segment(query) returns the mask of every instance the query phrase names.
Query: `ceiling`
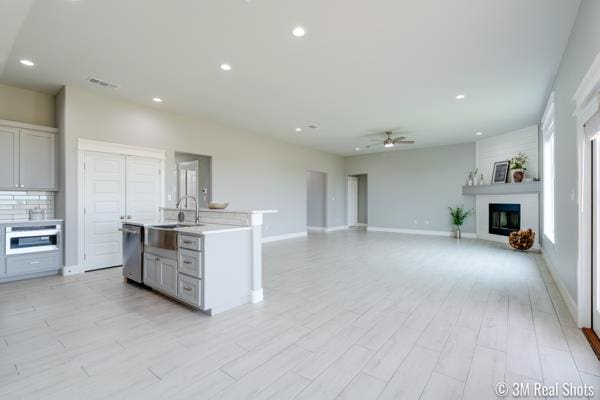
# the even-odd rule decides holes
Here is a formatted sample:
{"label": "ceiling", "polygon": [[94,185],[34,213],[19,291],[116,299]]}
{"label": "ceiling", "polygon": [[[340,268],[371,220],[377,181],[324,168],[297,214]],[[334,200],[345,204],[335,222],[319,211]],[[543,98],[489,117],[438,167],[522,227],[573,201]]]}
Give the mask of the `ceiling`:
{"label": "ceiling", "polygon": [[[478,130],[486,137],[537,123],[569,36],[580,1],[550,0],[209,0],[0,0],[0,82],[55,94],[63,84],[80,86],[173,112],[221,121],[232,126],[345,156],[370,142],[369,133],[399,127],[418,147],[473,141]],[[94,87],[85,80],[92,76],[121,85],[117,90]],[[300,38],[291,35],[297,25],[305,27],[306,35]],[[36,67],[26,68],[18,63],[23,58],[35,61]],[[223,72],[218,66],[229,62],[233,70]],[[163,98],[162,104],[152,103],[153,96]],[[454,99],[457,94],[466,94],[463,100]]]}

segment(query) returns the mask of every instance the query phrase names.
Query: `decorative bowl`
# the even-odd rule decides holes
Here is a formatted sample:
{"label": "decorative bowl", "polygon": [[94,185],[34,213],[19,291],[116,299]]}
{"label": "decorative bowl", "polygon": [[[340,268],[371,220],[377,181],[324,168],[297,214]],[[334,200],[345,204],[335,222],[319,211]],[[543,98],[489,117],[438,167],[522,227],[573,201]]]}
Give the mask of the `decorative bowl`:
{"label": "decorative bowl", "polygon": [[228,203],[220,203],[212,202],[208,204],[209,209],[224,209],[230,204]]}

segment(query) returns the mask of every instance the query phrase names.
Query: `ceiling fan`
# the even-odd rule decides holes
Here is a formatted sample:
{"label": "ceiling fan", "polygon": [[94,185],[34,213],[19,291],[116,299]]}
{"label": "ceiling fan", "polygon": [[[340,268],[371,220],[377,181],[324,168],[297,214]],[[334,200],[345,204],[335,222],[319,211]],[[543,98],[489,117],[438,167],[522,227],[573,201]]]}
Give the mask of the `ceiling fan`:
{"label": "ceiling fan", "polygon": [[401,136],[394,138],[392,138],[393,131],[387,131],[382,133],[387,136],[383,139],[372,139],[372,141],[378,142],[364,147],[368,149],[383,145],[384,147],[389,148],[393,147],[398,144],[414,144],[416,141],[403,140],[407,138],[405,136]]}

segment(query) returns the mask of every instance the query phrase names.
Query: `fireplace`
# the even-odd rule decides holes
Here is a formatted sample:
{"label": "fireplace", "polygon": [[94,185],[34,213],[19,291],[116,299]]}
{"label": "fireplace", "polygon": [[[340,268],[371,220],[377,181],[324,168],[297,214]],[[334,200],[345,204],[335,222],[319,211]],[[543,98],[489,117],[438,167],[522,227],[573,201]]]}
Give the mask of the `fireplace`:
{"label": "fireplace", "polygon": [[507,236],[512,232],[520,230],[521,208],[521,204],[501,204],[489,203],[489,233],[492,234]]}

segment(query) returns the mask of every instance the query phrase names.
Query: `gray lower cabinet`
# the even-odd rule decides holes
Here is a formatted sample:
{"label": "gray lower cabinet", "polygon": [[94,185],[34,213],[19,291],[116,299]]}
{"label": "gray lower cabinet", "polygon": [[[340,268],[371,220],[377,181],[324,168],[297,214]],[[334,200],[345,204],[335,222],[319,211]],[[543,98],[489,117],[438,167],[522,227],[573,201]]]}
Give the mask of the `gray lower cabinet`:
{"label": "gray lower cabinet", "polygon": [[173,296],[177,296],[177,261],[154,255],[150,253],[144,253],[144,284]]}
{"label": "gray lower cabinet", "polygon": [[177,298],[196,307],[202,307],[202,281],[196,278],[190,277],[180,273],[178,276],[178,293]]}
{"label": "gray lower cabinet", "polygon": [[59,273],[62,266],[62,256],[60,251],[53,251],[49,252],[35,253],[29,254],[0,256],[0,281],[11,281]]}

